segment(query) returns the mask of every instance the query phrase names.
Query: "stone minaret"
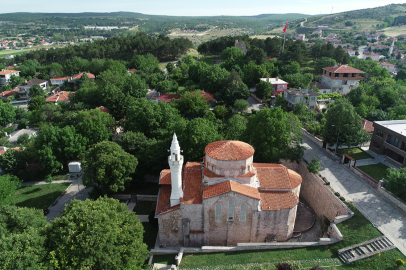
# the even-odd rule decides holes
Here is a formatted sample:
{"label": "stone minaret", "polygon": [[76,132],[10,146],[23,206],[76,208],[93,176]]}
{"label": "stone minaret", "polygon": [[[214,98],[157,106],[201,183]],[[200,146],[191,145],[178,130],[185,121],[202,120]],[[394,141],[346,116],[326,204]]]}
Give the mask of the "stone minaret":
{"label": "stone minaret", "polygon": [[183,196],[182,185],[182,171],[183,161],[184,161],[176,135],[174,133],[170,151],[170,155],[168,158],[168,162],[170,167],[171,175],[171,194],[170,201],[171,207],[180,204],[180,200]]}

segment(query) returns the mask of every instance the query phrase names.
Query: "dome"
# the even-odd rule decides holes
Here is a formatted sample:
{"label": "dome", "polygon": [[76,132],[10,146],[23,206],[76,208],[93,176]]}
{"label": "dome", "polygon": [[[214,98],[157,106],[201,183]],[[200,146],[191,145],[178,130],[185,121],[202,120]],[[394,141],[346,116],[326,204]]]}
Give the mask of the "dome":
{"label": "dome", "polygon": [[206,154],[210,157],[217,160],[229,161],[244,160],[252,157],[255,151],[253,147],[246,143],[239,141],[230,141],[226,140],[224,141],[218,141],[208,144],[205,149]]}

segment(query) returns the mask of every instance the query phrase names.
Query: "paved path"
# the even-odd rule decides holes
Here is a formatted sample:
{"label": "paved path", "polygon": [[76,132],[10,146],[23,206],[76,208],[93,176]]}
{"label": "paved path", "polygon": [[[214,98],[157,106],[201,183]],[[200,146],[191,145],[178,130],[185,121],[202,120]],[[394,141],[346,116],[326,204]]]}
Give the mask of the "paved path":
{"label": "paved path", "polygon": [[[49,208],[50,212],[47,216],[47,221],[50,222],[55,218],[60,216],[61,213],[64,209],[66,204],[69,204],[71,200],[76,199],[85,201],[88,197],[88,194],[91,190],[91,188],[86,189],[82,181],[82,176],[81,176],[77,179],[70,180],[68,181],[73,182],[71,186],[66,190],[66,194],[64,195],[59,199],[57,204]],[[57,181],[53,181],[53,183],[59,182]],[[61,180],[59,181],[63,181],[65,180]]]}
{"label": "paved path", "polygon": [[250,95],[246,101],[249,103],[249,106],[247,110],[245,111],[251,112],[252,108],[253,109],[257,111],[261,110],[263,107],[262,103],[260,103],[257,101],[251,96]]}
{"label": "paved path", "polygon": [[307,138],[303,137],[303,145],[306,149],[304,154],[304,158],[309,161],[314,158],[318,159],[322,167],[320,171],[321,175],[327,178],[331,186],[335,191],[340,193],[347,200],[353,202],[356,207],[367,216],[368,219],[390,239],[402,253],[406,255],[406,217],[392,204],[380,195],[379,193],[344,166],[333,161],[331,157]]}

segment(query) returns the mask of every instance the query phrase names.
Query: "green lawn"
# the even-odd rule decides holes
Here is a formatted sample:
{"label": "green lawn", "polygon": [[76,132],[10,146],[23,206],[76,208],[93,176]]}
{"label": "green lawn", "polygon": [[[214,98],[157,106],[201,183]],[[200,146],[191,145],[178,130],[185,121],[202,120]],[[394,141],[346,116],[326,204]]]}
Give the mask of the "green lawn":
{"label": "green lawn", "polygon": [[138,202],[134,208],[133,211],[138,215],[149,215],[151,211],[155,210],[152,207],[155,202],[144,201],[142,202]]}
{"label": "green lawn", "polygon": [[156,227],[152,226],[149,222],[143,222],[142,224],[144,227],[144,241],[148,246],[149,251],[150,249],[154,248],[157,236],[158,231],[158,227]]}
{"label": "green lawn", "polygon": [[[187,268],[197,268],[207,266],[212,267],[222,265],[231,267],[229,269],[272,269],[270,266],[281,262],[290,260],[301,261],[306,261],[305,266],[307,267],[314,260],[314,265],[319,264],[320,266],[334,265],[333,261],[328,261],[327,265],[323,262],[319,263],[315,260],[330,260],[338,257],[337,251],[342,248],[381,236],[382,235],[354,206],[349,205],[350,209],[355,213],[354,217],[344,222],[337,225],[344,237],[342,241],[333,245],[295,249],[274,250],[264,251],[254,251],[219,253],[205,254],[185,254],[180,265],[180,269]],[[399,250],[396,249],[347,265],[336,267],[339,269],[370,269],[383,270],[398,269],[395,263],[395,259],[400,259],[405,260],[406,258]],[[247,267],[236,266],[239,265],[252,264],[257,263],[264,266],[266,268],[259,268],[259,266]],[[153,257],[155,262],[168,260],[167,256],[157,256],[158,258]]]}
{"label": "green lawn", "polygon": [[49,207],[61,194],[71,183],[61,183],[59,184],[51,184],[41,185],[22,187],[17,190],[15,196],[14,202],[16,206],[25,207],[33,207],[39,209],[45,209]]}
{"label": "green lawn", "polygon": [[358,168],[373,178],[378,181],[386,177],[388,167],[382,163],[378,163],[380,164],[376,164],[361,166],[357,166],[357,168]]}
{"label": "green lawn", "polygon": [[165,264],[170,265],[175,264],[175,256],[174,254],[172,255],[154,255],[153,259],[153,263]]}
{"label": "green lawn", "polygon": [[341,155],[346,154],[357,160],[364,159],[368,159],[372,158],[373,160],[373,157],[364,151],[359,148],[348,148],[346,149],[339,149],[338,152]]}

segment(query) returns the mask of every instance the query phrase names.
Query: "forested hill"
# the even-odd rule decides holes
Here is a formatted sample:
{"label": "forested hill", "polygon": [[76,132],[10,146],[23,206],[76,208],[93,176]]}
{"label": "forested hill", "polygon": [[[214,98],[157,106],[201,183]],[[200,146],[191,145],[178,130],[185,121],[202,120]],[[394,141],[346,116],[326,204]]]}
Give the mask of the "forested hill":
{"label": "forested hill", "polygon": [[139,13],[125,12],[113,12],[111,13],[16,13],[0,14],[0,21],[10,22],[8,26],[24,25],[24,29],[33,29],[33,24],[38,28],[82,28],[87,25],[127,27],[132,28],[142,32],[165,34],[171,30],[177,28],[181,28],[199,30],[209,29],[210,27],[227,28],[245,28],[250,29],[255,33],[267,30],[278,24],[288,21],[306,18],[312,16],[303,14],[266,14],[255,16],[176,16],[148,15]]}

